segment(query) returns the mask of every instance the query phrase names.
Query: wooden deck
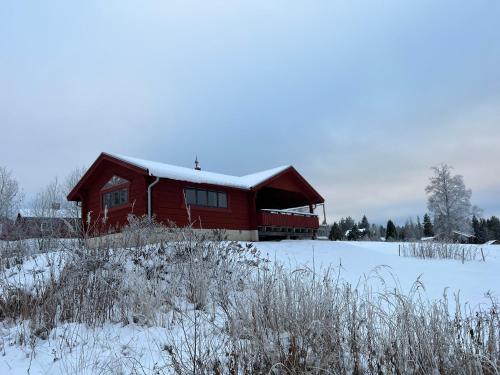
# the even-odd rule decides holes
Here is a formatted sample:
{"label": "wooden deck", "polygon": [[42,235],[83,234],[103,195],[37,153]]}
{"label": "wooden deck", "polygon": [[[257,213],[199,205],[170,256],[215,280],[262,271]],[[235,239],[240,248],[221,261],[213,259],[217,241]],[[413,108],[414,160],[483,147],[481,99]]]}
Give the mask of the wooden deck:
{"label": "wooden deck", "polygon": [[319,221],[317,215],[313,214],[302,213],[280,210],[259,210],[257,214],[258,231],[260,239],[296,239],[315,238],[319,225]]}

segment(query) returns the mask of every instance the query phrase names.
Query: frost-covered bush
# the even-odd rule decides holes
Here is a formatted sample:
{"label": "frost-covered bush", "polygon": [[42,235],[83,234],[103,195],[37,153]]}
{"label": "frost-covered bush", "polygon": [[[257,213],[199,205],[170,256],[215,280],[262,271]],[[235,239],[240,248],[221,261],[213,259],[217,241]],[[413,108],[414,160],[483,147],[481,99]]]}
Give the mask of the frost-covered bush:
{"label": "frost-covered bush", "polygon": [[[445,295],[441,301],[430,302],[421,295],[422,285],[417,281],[410,294],[394,289],[372,291],[369,280],[355,286],[343,281],[333,269],[319,272],[306,268],[291,270],[262,260],[253,245],[227,241],[223,232],[197,231],[192,228],[165,227],[147,219],[132,218],[122,234],[77,242],[59,252],[33,256],[0,272],[0,321],[22,327],[16,344],[36,346],[37,340],[53,339],[56,331],[67,342],[74,342],[74,331],[62,332],[60,327],[84,325],[98,330],[109,323],[136,324],[145,327],[162,327],[163,341],[152,344],[163,356],[164,363],[155,364],[154,370],[141,372],[163,374],[322,374],[326,373],[415,374],[449,373],[464,374],[495,374],[500,370],[500,325],[497,302],[482,310],[466,311],[459,301],[450,307]],[[125,362],[117,359],[106,364],[122,373],[137,373],[142,359],[133,356]],[[84,369],[91,356],[77,366]],[[23,273],[29,263],[32,273]]]}
{"label": "frost-covered bush", "polygon": [[442,373],[465,374],[496,373],[500,368],[500,322],[496,303],[486,310],[471,312],[462,310],[458,300],[453,314],[446,299],[432,303],[420,296],[422,285],[418,281],[408,295],[396,290],[387,290],[373,294],[368,283],[362,283],[356,287],[342,281],[331,271],[319,274],[307,269],[301,269],[291,272],[280,267],[269,270],[262,270],[254,274],[247,284],[245,293],[235,293],[235,299],[227,311],[225,332],[227,336],[225,354],[212,357],[210,363],[224,364],[219,369],[221,373],[321,374],[326,373],[414,373],[421,374]]}
{"label": "frost-covered bush", "polygon": [[319,274],[306,268],[293,271],[277,266],[272,268],[261,267],[244,280],[243,285],[232,284],[225,287],[224,307],[216,300],[218,312],[190,310],[181,315],[182,336],[168,338],[165,350],[173,369],[179,374],[193,373],[246,374],[312,374],[335,373],[401,374],[412,373],[494,374],[500,370],[500,322],[497,303],[492,299],[492,305],[482,310],[464,310],[458,298],[451,307],[445,294],[441,301],[429,302],[422,293],[423,286],[418,280],[408,294],[395,289],[373,292],[368,280],[355,286],[343,281],[331,269]]}
{"label": "frost-covered bush", "polygon": [[50,330],[59,322],[76,322],[96,326],[109,322],[137,323],[147,325],[162,325],[166,314],[173,309],[178,309],[179,301],[186,301],[199,310],[204,309],[212,298],[224,298],[219,288],[221,283],[226,286],[239,282],[259,263],[258,252],[252,247],[245,247],[235,242],[223,241],[223,234],[219,232],[198,232],[189,228],[165,227],[148,219],[131,218],[130,222],[121,235],[113,235],[71,243],[72,247],[60,253],[63,259],[50,267],[50,275],[33,279],[30,283],[9,276],[6,269],[0,280],[0,287],[3,292],[0,296],[0,317],[12,319],[28,319]]}
{"label": "frost-covered bush", "polygon": [[449,259],[465,261],[473,261],[482,259],[480,249],[476,246],[453,243],[447,243],[428,241],[424,241],[422,242],[414,242],[401,244],[400,252],[402,256],[411,257],[416,257],[426,259]]}

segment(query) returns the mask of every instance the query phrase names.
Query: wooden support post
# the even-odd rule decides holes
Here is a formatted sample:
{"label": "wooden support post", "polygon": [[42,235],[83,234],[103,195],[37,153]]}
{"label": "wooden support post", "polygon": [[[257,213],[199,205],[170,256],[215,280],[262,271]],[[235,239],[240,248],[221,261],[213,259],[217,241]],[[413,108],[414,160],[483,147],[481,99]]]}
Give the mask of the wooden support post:
{"label": "wooden support post", "polygon": [[483,248],[480,248],[483,262],[485,262],[485,257],[483,252]]}
{"label": "wooden support post", "polygon": [[399,243],[398,248],[398,255],[401,256],[401,246]]}
{"label": "wooden support post", "polygon": [[465,249],[463,247],[462,249],[462,264],[464,264],[465,253]]}

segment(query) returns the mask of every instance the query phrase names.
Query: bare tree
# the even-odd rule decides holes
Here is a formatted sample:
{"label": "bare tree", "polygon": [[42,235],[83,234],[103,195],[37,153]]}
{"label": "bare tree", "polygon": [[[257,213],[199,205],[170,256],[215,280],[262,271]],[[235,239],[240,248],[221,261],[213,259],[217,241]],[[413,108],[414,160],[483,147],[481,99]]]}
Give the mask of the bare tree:
{"label": "bare tree", "polygon": [[31,211],[29,215],[40,219],[38,221],[30,224],[31,228],[30,230],[34,230],[32,226],[35,225],[39,226],[39,235],[37,239],[39,250],[44,250],[54,248],[57,243],[57,239],[62,235],[63,228],[62,223],[67,226],[68,230],[74,230],[73,223],[67,222],[65,218],[67,214],[64,207],[66,200],[63,193],[63,187],[55,177],[47,186],[37,193],[31,204]]}
{"label": "bare tree", "polygon": [[472,192],[466,188],[463,179],[462,175],[452,175],[451,171],[453,167],[443,164],[432,168],[434,175],[430,178],[430,182],[425,190],[428,195],[428,208],[433,216],[435,229],[436,233],[451,237],[453,231],[470,231],[470,220],[474,211],[470,201]]}
{"label": "bare tree", "polygon": [[77,218],[81,217],[80,207],[72,202],[67,201],[67,195],[78,182],[85,171],[85,168],[81,167],[77,167],[70,172],[62,183],[56,178],[38,193],[32,203],[32,212],[34,216],[41,217],[45,217],[49,218],[59,216],[58,211],[60,210],[64,210],[64,216],[68,217]]}
{"label": "bare tree", "polygon": [[32,212],[33,216],[37,217],[41,217],[52,218],[57,216],[57,212],[61,207],[64,202],[63,197],[63,186],[59,182],[56,177],[52,182],[39,192],[38,193],[32,202]]}
{"label": "bare tree", "polygon": [[62,187],[62,190],[64,206],[72,218],[81,218],[81,208],[77,202],[67,202],[66,197],[69,193],[76,185],[84,174],[87,168],[83,167],[76,167],[67,175]]}
{"label": "bare tree", "polygon": [[23,198],[22,192],[17,181],[10,170],[5,167],[0,167],[0,217],[5,217],[10,218],[14,216]]}

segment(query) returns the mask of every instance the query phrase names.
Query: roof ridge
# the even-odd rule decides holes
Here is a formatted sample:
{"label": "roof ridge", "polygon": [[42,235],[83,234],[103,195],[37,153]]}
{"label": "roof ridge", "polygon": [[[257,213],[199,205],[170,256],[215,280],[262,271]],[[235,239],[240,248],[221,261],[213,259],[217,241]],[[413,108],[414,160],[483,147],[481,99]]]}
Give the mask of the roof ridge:
{"label": "roof ridge", "polygon": [[150,175],[162,178],[168,178],[176,180],[183,180],[195,183],[203,183],[233,187],[245,189],[249,189],[265,181],[292,166],[282,166],[260,171],[242,176],[238,176],[202,170],[196,170],[191,168],[150,160],[132,157],[114,153],[102,152],[104,154],[122,161],[147,170]]}

